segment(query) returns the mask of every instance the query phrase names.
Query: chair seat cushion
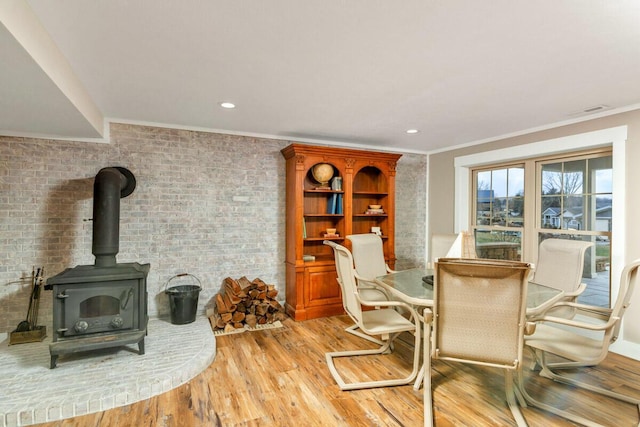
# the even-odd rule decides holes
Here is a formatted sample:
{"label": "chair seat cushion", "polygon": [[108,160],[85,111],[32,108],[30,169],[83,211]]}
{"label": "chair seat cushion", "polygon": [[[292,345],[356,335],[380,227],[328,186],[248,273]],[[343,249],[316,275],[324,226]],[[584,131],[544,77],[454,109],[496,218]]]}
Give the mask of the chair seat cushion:
{"label": "chair seat cushion", "polygon": [[358,289],[359,295],[361,300],[368,301],[388,301],[388,299],[384,292],[379,289],[371,288],[363,288],[359,287]]}
{"label": "chair seat cushion", "polygon": [[529,336],[525,336],[525,344],[531,347],[563,357],[573,361],[588,363],[592,360],[597,361],[603,349],[602,340],[598,340],[567,330],[543,324],[538,324],[534,334]]}
{"label": "chair seat cushion", "polygon": [[392,309],[376,309],[362,312],[362,325],[359,326],[365,331],[373,335],[393,333],[415,330],[415,324],[404,317],[396,311]]}

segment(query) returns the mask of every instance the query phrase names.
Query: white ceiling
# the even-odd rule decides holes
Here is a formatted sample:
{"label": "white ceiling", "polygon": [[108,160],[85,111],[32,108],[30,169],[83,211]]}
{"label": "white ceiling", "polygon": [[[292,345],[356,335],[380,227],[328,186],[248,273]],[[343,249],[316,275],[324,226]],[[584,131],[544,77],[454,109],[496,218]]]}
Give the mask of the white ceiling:
{"label": "white ceiling", "polygon": [[[275,137],[306,141],[326,141],[419,152],[426,152],[594,117],[582,111],[597,105],[607,105],[605,114],[640,108],[640,1],[636,0],[446,0],[328,0],[91,0],[2,0],[0,15],[0,133],[80,138],[100,138],[103,134],[102,119]],[[238,107],[230,111],[218,107],[221,101],[233,101]],[[418,134],[406,135],[409,128],[420,129]]]}

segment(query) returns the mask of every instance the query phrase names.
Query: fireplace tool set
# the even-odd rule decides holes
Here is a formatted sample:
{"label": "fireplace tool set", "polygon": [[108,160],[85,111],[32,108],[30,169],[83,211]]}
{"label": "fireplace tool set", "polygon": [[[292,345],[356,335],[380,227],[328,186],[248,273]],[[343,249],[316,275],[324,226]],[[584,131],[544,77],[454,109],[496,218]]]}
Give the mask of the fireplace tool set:
{"label": "fireplace tool set", "polygon": [[31,277],[31,290],[28,309],[26,319],[20,322],[17,326],[15,330],[11,332],[9,344],[25,343],[42,341],[46,336],[46,326],[42,326],[38,325],[38,316],[40,299],[43,281],[44,267],[37,268],[33,267]]}

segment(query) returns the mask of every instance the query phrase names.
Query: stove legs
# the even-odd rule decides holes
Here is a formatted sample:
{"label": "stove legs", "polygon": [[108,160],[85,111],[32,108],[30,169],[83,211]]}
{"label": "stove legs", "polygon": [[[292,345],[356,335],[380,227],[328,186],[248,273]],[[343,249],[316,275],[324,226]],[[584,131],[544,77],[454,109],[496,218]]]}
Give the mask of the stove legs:
{"label": "stove legs", "polygon": [[51,355],[50,365],[50,369],[54,369],[57,365],[58,355]]}
{"label": "stove legs", "polygon": [[139,350],[139,354],[143,355],[145,351],[144,342],[144,338],[147,333],[146,327],[145,330],[123,331],[117,334],[100,334],[92,336],[80,337],[53,342],[49,344],[50,355],[51,357],[50,369],[53,369],[57,366],[58,356],[67,354],[91,351],[106,348],[137,344]]}

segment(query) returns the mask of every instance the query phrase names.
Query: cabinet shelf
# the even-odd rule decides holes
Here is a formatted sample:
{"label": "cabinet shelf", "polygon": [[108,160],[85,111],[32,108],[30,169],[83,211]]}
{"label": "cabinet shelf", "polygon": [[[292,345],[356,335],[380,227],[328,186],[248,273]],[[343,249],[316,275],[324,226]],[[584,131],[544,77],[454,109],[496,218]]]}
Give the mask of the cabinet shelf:
{"label": "cabinet shelf", "polygon": [[355,196],[361,195],[366,196],[386,196],[389,194],[386,192],[366,191],[354,191],[351,193]]}
{"label": "cabinet shelf", "polygon": [[352,216],[357,217],[388,217],[388,214],[355,214]]}
{"label": "cabinet shelf", "polygon": [[319,237],[305,238],[304,241],[307,242],[321,242],[325,240],[338,241],[343,241],[344,239],[344,237],[340,236],[338,237]]}
{"label": "cabinet shelf", "polygon": [[344,194],[344,191],[340,190],[332,190],[308,189],[304,189],[304,193],[307,194],[307,193],[312,194],[310,193],[317,194],[334,194],[332,193],[340,194]]}
{"label": "cabinet shelf", "polygon": [[329,263],[331,264],[335,262],[333,256],[323,255],[318,255],[314,260],[304,261],[304,264],[308,266],[309,265],[316,264],[314,265],[321,264],[325,264]]}
{"label": "cabinet shelf", "polygon": [[305,213],[304,215],[305,219],[307,217],[311,218],[314,217],[322,218],[320,217],[339,218],[345,217],[344,216],[344,214],[333,214],[313,213]]}

